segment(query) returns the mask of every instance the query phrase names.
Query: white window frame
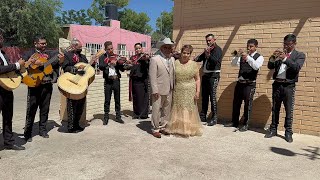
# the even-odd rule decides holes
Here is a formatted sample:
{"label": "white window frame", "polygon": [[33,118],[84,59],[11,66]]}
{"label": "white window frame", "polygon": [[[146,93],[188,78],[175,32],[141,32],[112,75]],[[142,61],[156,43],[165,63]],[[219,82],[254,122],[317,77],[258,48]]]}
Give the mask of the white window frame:
{"label": "white window frame", "polygon": [[142,43],[141,41],[142,47],[142,48],[146,48],[147,46],[147,44],[144,40]]}
{"label": "white window frame", "polygon": [[85,45],[87,50],[91,55],[95,55],[101,48],[102,50],[103,45],[102,44],[90,43],[86,43],[86,45]]}
{"label": "white window frame", "polygon": [[117,49],[119,53],[118,54],[122,56],[126,56],[127,55],[126,44],[118,44],[117,47]]}

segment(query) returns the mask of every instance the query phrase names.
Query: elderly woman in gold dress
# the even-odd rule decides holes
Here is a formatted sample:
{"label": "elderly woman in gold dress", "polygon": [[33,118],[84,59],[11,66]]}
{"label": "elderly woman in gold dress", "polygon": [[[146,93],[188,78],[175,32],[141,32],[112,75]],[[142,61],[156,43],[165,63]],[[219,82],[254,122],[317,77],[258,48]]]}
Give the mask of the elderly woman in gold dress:
{"label": "elderly woman in gold dress", "polygon": [[200,83],[199,68],[196,62],[190,60],[191,54],[194,48],[190,45],[184,45],[181,50],[181,58],[175,62],[175,71],[176,75],[175,80],[175,89],[173,93],[173,101],[171,113],[171,117],[168,123],[166,128],[166,132],[175,135],[184,137],[195,136],[202,136],[202,125],[200,119],[196,102],[199,98],[200,90]]}

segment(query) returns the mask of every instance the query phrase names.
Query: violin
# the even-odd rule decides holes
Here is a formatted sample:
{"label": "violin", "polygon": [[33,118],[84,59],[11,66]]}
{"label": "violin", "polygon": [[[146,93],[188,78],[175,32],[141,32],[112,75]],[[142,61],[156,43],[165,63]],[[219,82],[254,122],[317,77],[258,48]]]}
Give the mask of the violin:
{"label": "violin", "polygon": [[127,58],[123,56],[119,56],[116,54],[110,54],[109,57],[109,63],[114,63],[115,64],[116,63],[121,64],[121,65],[126,63],[127,62]]}

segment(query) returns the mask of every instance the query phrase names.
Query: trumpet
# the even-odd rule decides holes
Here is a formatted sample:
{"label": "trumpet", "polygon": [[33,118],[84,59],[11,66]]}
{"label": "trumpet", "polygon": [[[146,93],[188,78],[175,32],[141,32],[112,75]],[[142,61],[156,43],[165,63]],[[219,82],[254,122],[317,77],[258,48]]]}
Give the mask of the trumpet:
{"label": "trumpet", "polygon": [[[235,50],[230,54],[233,56],[239,57],[245,52],[241,49],[237,50],[239,51]],[[247,50],[247,54],[251,53],[250,52],[250,50]]]}
{"label": "trumpet", "polygon": [[285,53],[286,54],[287,53],[286,49],[280,50],[282,49],[278,49],[275,51],[274,52],[269,58],[269,61],[272,62],[279,61],[277,60],[282,60],[280,57],[281,54]]}

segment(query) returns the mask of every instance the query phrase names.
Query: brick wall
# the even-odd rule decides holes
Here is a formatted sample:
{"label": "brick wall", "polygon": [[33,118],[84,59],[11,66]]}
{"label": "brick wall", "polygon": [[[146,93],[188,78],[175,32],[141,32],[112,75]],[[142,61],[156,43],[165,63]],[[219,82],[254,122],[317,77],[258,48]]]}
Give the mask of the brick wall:
{"label": "brick wall", "polygon": [[[260,0],[248,0],[240,2],[235,0],[223,1],[225,0],[175,0],[174,13],[174,26],[173,39],[178,43],[178,48],[185,44],[190,44],[194,46],[194,56],[202,52],[206,45],[204,36],[210,32],[218,36],[217,43],[223,50],[223,57],[222,70],[218,93],[218,107],[219,119],[229,121],[231,120],[233,93],[236,79],[237,81],[238,67],[230,67],[231,53],[235,50],[246,48],[246,43],[249,38],[256,38],[259,43],[258,51],[265,57],[265,61],[259,73],[257,80],[257,88],[253,104],[253,109],[251,126],[266,127],[271,121],[272,72],[267,67],[268,58],[276,48],[282,48],[283,37],[291,32],[298,36],[296,50],[306,53],[306,61],[300,73],[299,81],[297,84],[294,118],[293,132],[320,136],[320,100],[319,96],[320,66],[320,55],[319,57],[320,37],[320,1],[316,0],[272,0],[268,1]],[[282,106],[281,115],[281,121],[279,127],[283,128],[284,110]]]}

